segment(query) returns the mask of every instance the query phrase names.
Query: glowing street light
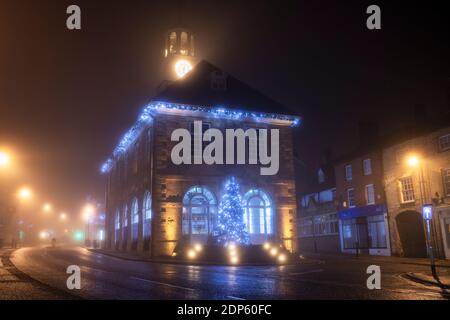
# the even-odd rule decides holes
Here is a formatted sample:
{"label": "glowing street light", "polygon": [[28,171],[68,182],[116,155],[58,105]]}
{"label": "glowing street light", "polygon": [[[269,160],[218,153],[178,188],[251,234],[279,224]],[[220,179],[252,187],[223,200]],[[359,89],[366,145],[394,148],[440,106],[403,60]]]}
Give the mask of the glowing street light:
{"label": "glowing street light", "polygon": [[419,163],[419,158],[418,160],[417,156],[409,156],[407,159],[407,164],[412,167],[416,167]]}
{"label": "glowing street light", "polygon": [[22,187],[18,192],[18,197],[23,200],[26,200],[30,198],[31,196],[31,191],[30,189],[26,187]]}
{"label": "glowing street light", "polygon": [[189,71],[191,71],[193,67],[192,66],[190,62],[184,59],[179,59],[175,64],[175,71],[176,75],[180,78],[184,77]]}
{"label": "glowing street light", "polygon": [[67,214],[63,212],[60,214],[60,219],[64,221],[65,220],[67,219]]}
{"label": "glowing street light", "polygon": [[49,212],[53,209],[52,208],[51,204],[47,203],[46,202],[43,206],[42,210],[45,212]]}
{"label": "glowing street light", "polygon": [[196,257],[196,251],[192,249],[188,250],[187,254],[188,258],[192,259]]}
{"label": "glowing street light", "polygon": [[8,153],[0,151],[0,167],[6,167],[10,162],[10,157]]}

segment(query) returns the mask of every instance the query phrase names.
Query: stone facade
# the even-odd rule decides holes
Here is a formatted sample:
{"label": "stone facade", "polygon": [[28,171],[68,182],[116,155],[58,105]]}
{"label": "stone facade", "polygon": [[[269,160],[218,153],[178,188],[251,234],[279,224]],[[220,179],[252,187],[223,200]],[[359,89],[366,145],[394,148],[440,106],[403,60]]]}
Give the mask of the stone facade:
{"label": "stone facade", "polygon": [[[200,114],[193,116],[181,113],[176,115],[156,113],[147,127],[143,129],[131,147],[120,158],[115,160],[107,178],[106,207],[106,247],[111,249],[142,252],[154,256],[170,256],[182,237],[183,198],[188,190],[196,185],[210,190],[218,202],[221,195],[223,184],[229,176],[235,176],[240,184],[242,196],[250,189],[260,189],[269,195],[273,209],[274,237],[292,251],[296,250],[296,199],[293,161],[292,128],[272,123],[248,122],[215,118]],[[174,165],[171,159],[171,151],[176,142],[171,142],[171,134],[175,129],[182,128],[189,129],[194,120],[201,120],[212,128],[223,129],[242,128],[242,129],[255,128],[280,129],[280,168],[278,174],[271,176],[260,176],[260,165]],[[143,217],[144,196],[148,192],[151,196],[151,237],[145,240],[144,233],[149,233],[145,226]],[[131,224],[132,218],[131,210],[133,199],[137,199],[139,216],[137,239],[133,241]],[[120,215],[120,232],[115,231],[117,211]],[[123,211],[126,206],[128,226],[124,227]]]}
{"label": "stone facade", "polygon": [[[450,258],[450,232],[449,228],[450,222],[450,198],[447,173],[450,168],[450,128],[445,128],[386,148],[383,152],[383,162],[385,177],[385,186],[388,205],[392,251],[393,255],[406,256],[426,256],[427,252],[426,245],[426,232],[422,216],[422,204],[433,204],[433,212],[432,229],[434,253],[439,258]],[[417,161],[410,162],[412,157],[416,157]]]}

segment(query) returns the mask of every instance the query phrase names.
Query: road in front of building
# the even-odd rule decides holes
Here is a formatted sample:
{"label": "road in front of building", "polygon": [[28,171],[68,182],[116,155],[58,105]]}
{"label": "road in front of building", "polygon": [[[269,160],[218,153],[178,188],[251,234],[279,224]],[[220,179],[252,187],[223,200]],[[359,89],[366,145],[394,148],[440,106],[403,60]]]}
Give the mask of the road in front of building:
{"label": "road in front of building", "polygon": [[21,271],[47,287],[67,291],[66,281],[69,276],[66,272],[68,266],[77,264],[81,269],[81,289],[70,291],[83,299],[442,299],[449,298],[438,287],[429,287],[404,279],[401,275],[407,272],[425,272],[429,269],[425,266],[388,262],[378,262],[382,273],[381,290],[369,290],[366,286],[367,275],[366,270],[371,263],[366,259],[358,259],[342,257],[328,258],[324,260],[308,260],[299,265],[279,266],[244,266],[240,267],[222,266],[198,266],[126,260],[97,253],[78,247],[31,247],[17,250],[11,254],[10,261]]}

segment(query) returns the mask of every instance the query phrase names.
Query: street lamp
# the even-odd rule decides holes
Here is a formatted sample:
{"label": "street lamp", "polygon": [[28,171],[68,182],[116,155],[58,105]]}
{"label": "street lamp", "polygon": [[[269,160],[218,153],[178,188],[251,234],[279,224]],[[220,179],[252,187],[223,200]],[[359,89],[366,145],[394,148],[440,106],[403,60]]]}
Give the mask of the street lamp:
{"label": "street lamp", "polygon": [[67,219],[67,214],[63,212],[60,214],[60,219],[64,221],[65,220]]}
{"label": "street lamp", "polygon": [[32,196],[31,191],[30,189],[26,187],[21,187],[23,188],[19,189],[18,194],[19,199],[23,200],[27,200]]}
{"label": "street lamp", "polygon": [[0,167],[6,167],[10,162],[10,157],[8,153],[1,151],[0,152]]}
{"label": "street lamp", "polygon": [[46,202],[43,206],[43,209],[41,209],[45,212],[49,212],[53,209],[52,208],[51,204],[47,203]]}

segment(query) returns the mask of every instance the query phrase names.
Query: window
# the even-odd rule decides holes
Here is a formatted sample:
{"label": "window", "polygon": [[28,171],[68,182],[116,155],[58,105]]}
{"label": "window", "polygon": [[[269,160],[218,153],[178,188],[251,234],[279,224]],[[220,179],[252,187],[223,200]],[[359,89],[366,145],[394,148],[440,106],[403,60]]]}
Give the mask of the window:
{"label": "window", "polygon": [[366,159],[364,160],[363,161],[363,171],[364,175],[371,175],[372,173],[371,159]]}
{"label": "window", "polygon": [[128,225],[127,209],[127,205],[125,205],[123,209],[122,218],[122,225],[123,227],[127,227]]}
{"label": "window", "polygon": [[176,32],[170,32],[168,41],[169,53],[176,53],[176,47],[177,37]]}
{"label": "window", "polygon": [[339,231],[337,214],[336,213],[332,213],[330,214],[326,214],[314,216],[314,234],[317,235],[326,235],[337,234]]}
{"label": "window", "polygon": [[342,220],[343,235],[344,249],[368,248],[368,237],[367,224],[364,216],[362,219],[358,218],[352,219],[346,219]]}
{"label": "window", "polygon": [[149,192],[147,191],[144,196],[143,205],[143,236],[144,240],[148,240],[151,235],[151,220],[152,216],[151,205],[151,196]]}
{"label": "window", "polygon": [[450,196],[450,169],[443,169],[442,172],[443,181],[444,185],[444,192],[446,196]]}
{"label": "window", "polygon": [[188,55],[188,50],[189,46],[188,41],[188,34],[185,32],[181,32],[180,50],[180,54],[183,55]]}
{"label": "window", "polygon": [[[216,214],[217,204],[216,199],[212,192],[207,188],[200,186],[196,186],[189,189],[183,197],[182,230],[183,235],[194,235],[194,237],[202,235],[208,235],[213,231],[216,221]],[[201,241],[207,238],[197,237]]]}
{"label": "window", "polygon": [[318,180],[319,184],[325,182],[325,177],[324,173],[322,169],[319,169],[318,172]]}
{"label": "window", "polygon": [[192,33],[190,39],[191,40],[190,47],[190,52],[191,56],[195,56],[195,47],[194,36]]}
{"label": "window", "polygon": [[351,181],[352,179],[352,166],[350,165],[346,165],[345,168],[345,177],[347,181]]}
{"label": "window", "polygon": [[120,221],[120,213],[119,209],[117,209],[115,215],[115,234],[114,232],[115,238],[115,243],[118,243],[120,236],[120,230],[121,226]]}
{"label": "window", "polygon": [[224,72],[214,71],[211,74],[211,88],[214,90],[221,91],[225,91],[227,88],[227,76]]}
{"label": "window", "polygon": [[131,210],[131,214],[132,234],[132,238],[133,240],[137,240],[138,238],[138,231],[139,217],[139,213],[138,202],[136,198],[134,198],[132,202]]}
{"label": "window", "polygon": [[368,227],[369,245],[370,248],[387,248],[386,231],[385,224],[384,215],[377,215],[368,217],[367,218]]}
{"label": "window", "polygon": [[301,218],[299,222],[299,236],[302,237],[308,237],[313,235],[313,223],[312,218]]}
{"label": "window", "polygon": [[438,141],[439,143],[439,151],[443,151],[450,150],[450,134],[446,134],[446,135],[439,137]]}
{"label": "window", "polygon": [[372,184],[368,185],[367,184],[365,188],[366,192],[366,199],[367,205],[371,205],[375,204],[375,200],[374,185]]}
{"label": "window", "polygon": [[247,228],[247,230],[250,235],[250,241],[253,243],[257,243],[264,240],[265,237],[257,236],[258,235],[269,235],[273,233],[273,212],[269,196],[263,191],[259,189],[252,189],[245,194],[243,198],[244,214],[243,220]]}
{"label": "window", "polygon": [[414,202],[415,200],[413,182],[412,177],[406,177],[401,179],[400,180],[401,196],[401,200],[403,203]]}
{"label": "window", "polygon": [[348,190],[347,188],[347,195],[348,203],[348,207],[351,208],[355,207],[354,188],[353,190],[353,188],[349,188]]}

